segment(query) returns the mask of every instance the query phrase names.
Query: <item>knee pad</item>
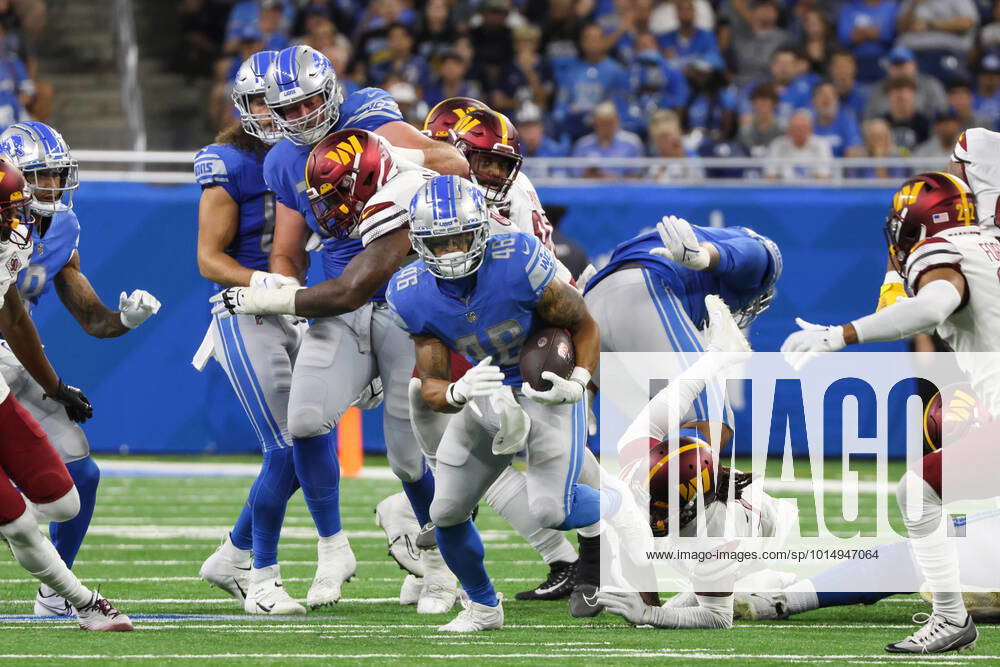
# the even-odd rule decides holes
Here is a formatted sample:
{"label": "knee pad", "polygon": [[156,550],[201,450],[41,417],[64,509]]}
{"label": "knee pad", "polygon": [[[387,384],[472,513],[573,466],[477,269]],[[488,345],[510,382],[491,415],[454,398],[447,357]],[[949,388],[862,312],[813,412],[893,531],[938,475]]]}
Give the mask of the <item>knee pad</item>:
{"label": "knee pad", "polygon": [[544,528],[556,528],[563,524],[566,517],[566,513],[560,502],[554,498],[544,497],[537,497],[531,499],[529,503],[530,512],[533,518]]}
{"label": "knee pad", "polygon": [[12,547],[24,546],[33,542],[41,537],[39,531],[37,522],[32,512],[26,509],[18,518],[6,524],[0,525],[0,534],[10,543]]}
{"label": "knee pad", "polygon": [[417,482],[424,476],[423,457],[419,456],[414,460],[401,461],[390,459],[390,468],[396,477],[402,482]]}
{"label": "knee pad", "polygon": [[487,490],[483,498],[493,509],[499,513],[519,494],[526,492],[527,484],[524,474],[508,466]]}
{"label": "knee pad", "polygon": [[288,429],[291,436],[297,439],[314,437],[329,432],[326,421],[319,406],[304,406],[290,409],[288,416]]}
{"label": "knee pad", "polygon": [[35,507],[38,513],[45,519],[52,522],[64,522],[74,518],[80,512],[80,497],[76,486],[73,486],[70,491],[57,500],[47,503],[36,503]]}
{"label": "knee pad", "polygon": [[448,527],[460,524],[469,518],[470,514],[468,509],[460,506],[455,501],[439,498],[435,498],[430,507],[430,514],[432,522],[439,527]]}

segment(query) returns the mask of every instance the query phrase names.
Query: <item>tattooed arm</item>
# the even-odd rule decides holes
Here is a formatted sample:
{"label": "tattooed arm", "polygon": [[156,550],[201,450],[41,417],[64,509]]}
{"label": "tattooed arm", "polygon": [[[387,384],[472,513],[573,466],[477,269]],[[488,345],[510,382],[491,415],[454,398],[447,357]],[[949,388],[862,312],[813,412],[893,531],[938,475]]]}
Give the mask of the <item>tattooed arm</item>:
{"label": "tattooed arm", "polygon": [[422,381],[421,392],[423,397],[434,411],[449,413],[457,412],[462,408],[453,406],[447,401],[446,394],[447,389],[451,382],[450,352],[441,340],[434,337],[413,335],[413,339],[416,347],[416,365],[418,374]]}
{"label": "tattooed arm", "polygon": [[123,324],[119,312],[111,310],[104,305],[81,270],[79,253],[74,251],[69,261],[57,274],[54,281],[57,294],[62,302],[87,334],[99,338],[118,337],[131,330]]}
{"label": "tattooed arm", "polygon": [[558,278],[554,278],[546,287],[537,306],[535,311],[544,323],[550,326],[567,329],[571,334],[575,350],[576,365],[584,368],[593,374],[599,358],[600,348],[600,340],[598,326],[590,314],[582,297],[578,291]]}

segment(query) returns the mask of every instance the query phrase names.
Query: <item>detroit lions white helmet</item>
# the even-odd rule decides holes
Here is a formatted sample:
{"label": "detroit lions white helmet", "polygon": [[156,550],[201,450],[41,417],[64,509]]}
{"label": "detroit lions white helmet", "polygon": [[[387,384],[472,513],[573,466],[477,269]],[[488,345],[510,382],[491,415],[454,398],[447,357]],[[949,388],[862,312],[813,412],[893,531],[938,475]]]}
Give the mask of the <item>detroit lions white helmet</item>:
{"label": "detroit lions white helmet", "polygon": [[239,113],[242,127],[247,134],[258,138],[269,146],[280,141],[283,135],[274,122],[270,110],[255,114],[251,107],[252,100],[265,95],[265,74],[278,55],[278,51],[266,50],[253,54],[242,63],[237,73],[231,97],[235,106]]}
{"label": "detroit lions white helmet", "polygon": [[412,198],[409,209],[410,217],[410,238],[413,248],[434,275],[447,279],[456,279],[469,275],[478,269],[482,261],[489,234],[490,215],[484,193],[478,186],[467,180],[454,175],[436,176],[423,185]]}
{"label": "detroit lions white helmet", "polygon": [[[293,142],[300,145],[312,145],[324,137],[335,125],[338,119],[343,98],[342,90],[332,64],[327,57],[310,47],[301,45],[287,48],[279,52],[274,62],[267,71],[265,87],[265,99],[278,129]],[[320,98],[307,106],[300,104],[316,96]],[[293,112],[297,117],[288,118]]]}
{"label": "detroit lions white helmet", "polygon": [[33,195],[31,207],[32,211],[43,216],[51,216],[56,213],[70,210],[73,205],[73,195],[79,184],[78,162],[72,155],[68,146],[58,131],[39,121],[27,121],[11,125],[0,136],[0,151],[4,157],[20,168]]}

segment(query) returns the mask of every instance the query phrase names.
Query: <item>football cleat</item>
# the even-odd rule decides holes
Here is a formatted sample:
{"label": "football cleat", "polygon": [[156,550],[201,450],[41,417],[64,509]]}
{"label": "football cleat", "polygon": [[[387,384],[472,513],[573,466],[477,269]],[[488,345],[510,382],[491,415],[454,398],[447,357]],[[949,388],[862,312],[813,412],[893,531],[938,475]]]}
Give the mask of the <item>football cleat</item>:
{"label": "football cleat", "polygon": [[81,629],[96,631],[121,632],[133,630],[133,626],[128,616],[119,612],[109,601],[98,593],[94,592],[90,602],[77,610],[77,620]]}
{"label": "football cleat", "polygon": [[403,581],[400,591],[399,600],[401,605],[416,605],[423,590],[423,579],[411,574],[407,574]]}
{"label": "football cleat", "polygon": [[228,532],[221,544],[211,556],[202,564],[199,574],[201,578],[222,590],[241,602],[246,599],[246,592],[249,586],[251,570],[251,551],[238,549],[232,543]]}
{"label": "football cleat", "polygon": [[979,634],[971,616],[967,616],[965,623],[959,626],[936,614],[914,614],[913,621],[919,623],[918,617],[927,616],[921,628],[904,640],[887,645],[884,649],[890,653],[931,654],[955,651],[957,652],[970,651],[975,649]]}
{"label": "football cleat", "polygon": [[[53,591],[48,586],[43,584],[38,590],[34,605],[34,615],[38,617],[72,617],[76,615],[75,611],[69,603],[64,598]],[[49,591],[48,595],[44,591]]]}
{"label": "football cleat", "polygon": [[356,571],[357,561],[345,534],[341,531],[332,536],[318,539],[318,564],[315,577],[307,595],[307,605],[313,609],[335,603],[340,599],[342,585],[353,577]]}
{"label": "football cleat", "polygon": [[418,577],[424,577],[425,569],[420,559],[420,552],[416,545],[417,536],[421,529],[414,515],[408,499],[402,491],[380,501],[375,507],[375,522],[385,532],[389,548],[389,555],[396,561],[400,568]]}
{"label": "football cleat", "polygon": [[503,626],[504,618],[502,603],[502,595],[498,594],[498,603],[495,607],[469,601],[463,600],[463,610],[451,621],[437,629],[441,632],[447,632],[466,633],[498,629]]}
{"label": "football cleat", "polygon": [[423,579],[423,587],[417,605],[417,613],[424,614],[441,614],[449,612],[452,608],[458,596],[457,589],[457,579],[447,566],[437,549],[423,551],[426,573]]}
{"label": "football cleat", "polygon": [[593,584],[579,583],[574,586],[569,599],[569,603],[570,615],[575,618],[583,618],[594,617],[600,614],[604,609],[603,605],[599,604],[597,600],[599,588]]}
{"label": "football cleat", "polygon": [[546,580],[533,589],[517,593],[514,599],[523,601],[536,600],[559,600],[568,598],[573,590],[573,576],[575,568],[575,562],[557,561],[549,565],[549,573]]}
{"label": "football cleat", "polygon": [[739,592],[735,593],[733,602],[734,618],[746,620],[780,620],[787,619],[790,615],[785,592],[780,591],[773,593],[757,593]]}
{"label": "football cleat", "polygon": [[244,604],[244,610],[250,614],[283,615],[303,615],[307,613],[305,608],[289,595],[287,591],[283,586],[278,565],[267,567],[255,570]]}

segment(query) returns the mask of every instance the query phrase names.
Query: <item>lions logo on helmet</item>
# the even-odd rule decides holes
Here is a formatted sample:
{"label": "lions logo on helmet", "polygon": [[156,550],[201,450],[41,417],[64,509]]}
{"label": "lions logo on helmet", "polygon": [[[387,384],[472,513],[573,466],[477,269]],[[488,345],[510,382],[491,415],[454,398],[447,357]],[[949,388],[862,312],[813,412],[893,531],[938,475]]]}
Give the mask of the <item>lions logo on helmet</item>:
{"label": "lions logo on helmet", "polygon": [[[272,113],[275,124],[285,137],[300,145],[311,145],[323,138],[338,121],[343,97],[342,90],[333,67],[326,57],[311,47],[300,45],[287,48],[279,52],[265,75],[265,100]],[[307,109],[296,117],[289,117],[292,112],[307,105]],[[317,98],[311,105],[301,104],[312,98]]]}
{"label": "lions logo on helmet", "polygon": [[73,196],[79,185],[78,162],[72,155],[68,146],[60,134],[50,126],[37,121],[27,121],[9,126],[0,136],[0,150],[5,158],[19,168],[32,191],[31,209],[40,216],[50,217],[56,213],[70,210],[73,205]]}
{"label": "lions logo on helmet", "polygon": [[434,275],[446,279],[457,279],[474,273],[482,262],[489,234],[490,213],[482,190],[469,181],[453,175],[435,177],[423,185],[412,198],[410,205],[410,240],[415,251]]}

